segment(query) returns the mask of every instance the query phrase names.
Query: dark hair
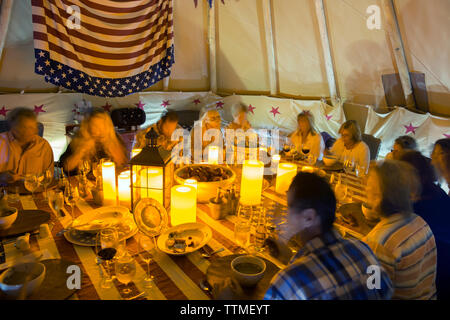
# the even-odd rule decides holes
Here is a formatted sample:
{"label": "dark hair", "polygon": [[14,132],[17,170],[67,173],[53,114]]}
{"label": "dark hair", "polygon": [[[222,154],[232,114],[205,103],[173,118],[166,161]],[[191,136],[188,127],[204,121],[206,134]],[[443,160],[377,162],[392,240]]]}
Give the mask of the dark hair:
{"label": "dark hair", "polygon": [[160,120],[161,120],[162,123],[169,122],[178,122],[179,118],[177,113],[174,111],[169,111],[163,115]]}
{"label": "dark hair", "polygon": [[436,174],[433,167],[430,162],[430,160],[417,151],[408,151],[401,155],[399,160],[404,161],[408,163],[413,166],[416,170],[420,181],[421,189],[421,195],[422,197],[430,193],[437,179]]}
{"label": "dark hair", "polygon": [[437,140],[434,147],[435,147],[439,145],[445,154],[450,154],[450,138],[442,138],[444,139]]}
{"label": "dark hair", "polygon": [[335,219],[336,203],[336,199],[333,191],[327,181],[315,174],[303,172],[301,172],[296,175],[291,184],[289,189],[288,206],[294,208],[301,210],[314,209],[320,217],[321,223],[321,229],[323,233],[331,230]]}
{"label": "dark hair", "polygon": [[11,127],[15,126],[17,124],[24,119],[30,119],[37,120],[37,117],[35,113],[31,110],[27,108],[23,107],[19,107],[12,110],[7,119]]}
{"label": "dark hair", "polygon": [[410,150],[415,150],[417,149],[417,145],[416,141],[413,137],[407,136],[399,136],[395,141],[396,144],[400,145],[403,149]]}

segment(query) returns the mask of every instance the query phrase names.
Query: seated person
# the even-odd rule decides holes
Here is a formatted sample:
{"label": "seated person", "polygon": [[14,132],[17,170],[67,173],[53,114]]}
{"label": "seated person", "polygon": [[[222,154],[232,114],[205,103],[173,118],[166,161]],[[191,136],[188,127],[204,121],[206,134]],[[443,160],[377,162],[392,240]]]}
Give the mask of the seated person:
{"label": "seated person", "polygon": [[181,128],[178,124],[178,116],[176,112],[170,111],[162,116],[157,122],[147,128],[144,129],[137,133],[136,138],[136,143],[134,147],[141,149],[147,145],[147,138],[144,136],[151,130],[152,126],[158,135],[157,141],[157,145],[162,147],[169,151],[171,151],[176,144],[179,143],[182,138],[179,140],[172,141],[172,135],[175,130]]}
{"label": "seated person", "polygon": [[362,141],[360,128],[358,124],[355,120],[349,120],[342,125],[339,130],[341,137],[336,141],[331,149],[331,153],[338,157],[339,161],[343,162],[346,160],[352,160],[355,166],[358,165],[366,168],[366,173],[369,167],[370,157],[370,152],[368,146]]}
{"label": "seated person", "polygon": [[[331,187],[325,180],[314,174],[300,172],[294,179],[288,191],[288,213],[286,227],[283,237],[286,241],[294,239],[298,244],[300,248],[286,268],[280,271],[273,279],[264,299],[269,300],[305,300],[314,299],[318,300],[355,299],[390,299],[393,291],[391,282],[387,274],[380,265],[371,249],[364,243],[355,239],[343,239],[333,227],[333,223],[335,219],[336,199]],[[369,289],[367,268],[372,265],[380,267],[380,288],[374,289]]]}
{"label": "seated person", "polygon": [[409,136],[400,136],[395,140],[392,151],[386,155],[386,159],[395,160],[399,160],[403,153],[409,150],[417,150],[417,144],[414,138],[413,138]]}
{"label": "seated person", "polygon": [[251,126],[247,119],[247,113],[248,111],[246,106],[242,105],[235,105],[232,110],[233,122],[232,122],[225,128],[228,129],[232,129],[234,130],[241,129],[245,131],[251,129]]}
{"label": "seated person", "polygon": [[302,150],[305,149],[309,150],[309,154],[313,155],[317,160],[322,160],[325,145],[321,135],[314,127],[314,121],[312,116],[306,113],[302,112],[297,117],[298,129],[289,136],[291,140],[294,145],[297,152],[302,154]]}
{"label": "seated person", "polygon": [[436,142],[431,156],[432,160],[432,163],[436,169],[438,173],[446,182],[448,186],[449,190],[449,196],[450,194],[450,137],[445,139],[441,139]]}
{"label": "seated person", "polygon": [[[204,112],[199,121],[196,122],[190,133],[191,155],[196,163],[201,162],[201,158],[197,158],[205,152],[205,148],[211,144],[223,147],[223,135],[221,131],[221,117],[218,111],[213,109],[214,110],[208,110]],[[216,135],[214,135],[209,139],[205,139],[205,133],[211,129],[216,131]],[[217,137],[220,141],[216,141]],[[221,152],[220,147],[219,148],[219,152]],[[198,150],[195,149],[197,146]]]}
{"label": "seated person", "polygon": [[83,161],[88,161],[92,164],[99,163],[102,158],[107,158],[114,162],[117,168],[121,168],[128,162],[127,151],[124,143],[122,139],[116,132],[111,119],[108,113],[102,109],[93,109],[90,114],[85,117],[80,126],[79,130],[68,146],[66,150],[60,157],[60,162],[64,170],[71,175],[77,174],[78,169],[83,163]]}
{"label": "seated person", "polygon": [[435,238],[437,250],[437,275],[436,279],[437,295],[438,299],[450,299],[450,236],[449,232],[450,228],[450,215],[445,213],[450,207],[450,197],[436,184],[437,178],[433,168],[427,158],[417,151],[406,151],[399,159],[408,163],[416,169],[420,180],[420,189],[417,196],[415,197],[413,205],[415,213],[424,219],[430,227]]}
{"label": "seated person", "polygon": [[9,115],[8,119],[11,130],[0,134],[0,183],[12,183],[21,179],[27,174],[43,174],[47,169],[54,170],[54,163],[53,152],[48,142],[43,138],[38,135],[38,125],[37,118],[34,112],[26,108],[15,108]]}
{"label": "seated person", "polygon": [[392,160],[374,163],[369,172],[366,191],[368,204],[381,220],[363,239],[372,249],[380,262],[388,273],[394,287],[393,299],[421,299],[425,300],[436,299],[436,287],[435,283],[437,258],[435,239],[429,225],[419,216],[413,213],[413,208],[410,196],[417,190],[414,184],[418,181],[414,168],[403,162]]}

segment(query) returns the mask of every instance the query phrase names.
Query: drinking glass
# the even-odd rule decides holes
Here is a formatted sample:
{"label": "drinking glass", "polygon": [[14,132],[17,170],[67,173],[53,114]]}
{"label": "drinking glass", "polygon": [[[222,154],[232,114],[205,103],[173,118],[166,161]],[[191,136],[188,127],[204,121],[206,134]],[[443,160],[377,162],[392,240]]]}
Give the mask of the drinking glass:
{"label": "drinking glass", "polygon": [[140,255],[142,260],[146,263],[147,267],[147,270],[146,275],[144,278],[144,282],[146,287],[151,287],[153,282],[153,276],[150,275],[150,263],[152,259],[152,255],[151,252],[155,249],[154,240],[150,239],[150,237],[143,235],[139,238],[138,243],[138,251]]}
{"label": "drinking glass", "polygon": [[62,215],[60,210],[63,208],[64,202],[64,196],[62,191],[60,190],[51,190],[48,196],[48,203],[51,209],[56,212],[59,216],[63,216]]}
{"label": "drinking glass", "polygon": [[307,157],[307,161],[309,165],[314,166],[315,166],[316,162],[317,162],[317,158],[314,155],[310,154]]}
{"label": "drinking glass", "polygon": [[367,169],[364,165],[359,165],[358,163],[355,168],[355,172],[357,177],[361,178],[365,177]]}
{"label": "drinking glass", "polygon": [[238,220],[236,224],[235,225],[234,234],[236,243],[245,251],[247,251],[248,247],[250,244],[251,224],[249,221],[245,220]]}
{"label": "drinking glass", "polygon": [[115,274],[117,279],[126,286],[123,290],[124,295],[128,295],[132,292],[128,285],[132,280],[136,273],[136,264],[132,256],[127,253],[116,260],[115,267]]}
{"label": "drinking glass", "polygon": [[338,183],[335,188],[335,191],[336,197],[340,203],[344,202],[347,196],[348,189],[347,185],[346,185],[342,183]]}
{"label": "drinking glass", "polygon": [[353,159],[348,158],[348,159],[345,160],[343,165],[344,171],[348,174],[354,171],[355,164]]}
{"label": "drinking glass", "polygon": [[118,239],[118,235],[117,231],[113,228],[105,228],[98,233],[96,237],[96,254],[100,265],[105,261],[105,265],[106,277],[102,277],[101,286],[103,288],[111,288],[112,284],[112,279],[111,275],[110,264],[116,255],[117,251]]}
{"label": "drinking glass", "polygon": [[79,198],[79,196],[78,187],[69,183],[66,187],[64,191],[64,196],[66,204],[70,206],[71,208],[71,215],[73,219],[74,217],[74,207]]}
{"label": "drinking glass", "polygon": [[45,193],[45,199],[47,199],[48,198],[47,189],[53,180],[53,173],[51,169],[47,169],[42,175],[41,178],[41,182],[44,187]]}
{"label": "drinking glass", "polygon": [[8,202],[12,204],[16,204],[20,201],[20,197],[19,186],[14,186],[10,188],[12,189],[7,190],[7,198]]}
{"label": "drinking glass", "polygon": [[34,197],[34,191],[39,187],[39,183],[38,176],[35,174],[27,174],[25,177],[24,181],[24,185],[27,190],[31,192],[32,196],[33,199]]}

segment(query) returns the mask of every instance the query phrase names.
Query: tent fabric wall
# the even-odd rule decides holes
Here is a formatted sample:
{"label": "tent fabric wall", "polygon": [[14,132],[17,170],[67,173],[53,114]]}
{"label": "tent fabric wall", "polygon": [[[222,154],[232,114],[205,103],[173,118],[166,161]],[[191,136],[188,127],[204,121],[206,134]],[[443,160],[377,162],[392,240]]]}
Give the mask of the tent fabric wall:
{"label": "tent fabric wall", "polygon": [[[332,54],[338,87],[341,97],[349,102],[375,106],[377,111],[385,106],[384,93],[380,74],[397,72],[389,39],[386,34],[382,9],[382,25],[380,30],[369,30],[366,25],[368,17],[366,10],[371,5],[381,6],[381,0],[324,0]],[[216,4],[218,9],[216,19],[218,92],[227,93],[266,94],[270,91],[262,3],[257,0],[226,0],[224,5],[220,0]],[[297,97],[320,97],[329,95],[322,50],[313,0],[272,0],[272,15],[278,86],[279,94]],[[448,33],[450,29],[449,21],[446,16],[450,5],[449,0],[395,0],[394,2],[410,70],[425,73],[431,113],[450,115],[449,103],[450,69]],[[209,91],[209,52],[207,34],[207,14],[209,9],[206,1],[199,1],[196,9],[192,1],[174,0],[175,63],[169,85],[169,91]],[[31,5],[29,0],[14,0],[10,24],[0,68],[0,88],[28,92],[32,90],[58,90],[34,73],[34,57],[32,39]],[[158,82],[150,91],[162,90],[162,83]]]}

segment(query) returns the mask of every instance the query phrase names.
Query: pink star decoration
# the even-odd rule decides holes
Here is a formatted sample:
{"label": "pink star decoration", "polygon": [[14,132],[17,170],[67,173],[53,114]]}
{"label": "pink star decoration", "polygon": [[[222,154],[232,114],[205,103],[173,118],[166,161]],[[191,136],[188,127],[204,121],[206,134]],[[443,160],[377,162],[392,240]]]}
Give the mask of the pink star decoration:
{"label": "pink star decoration", "polygon": [[326,115],[327,122],[328,121],[334,116],[330,115]]}
{"label": "pink star decoration", "polygon": [[43,111],[43,106],[45,105],[36,106],[35,104],[34,109],[34,111],[36,115],[39,115],[39,113],[43,112],[47,112],[44,110]]}
{"label": "pink star decoration", "polygon": [[445,134],[443,135],[447,138],[450,138],[450,134]]}
{"label": "pink star decoration", "polygon": [[201,103],[200,99],[196,99],[192,102],[195,104],[196,104],[196,105]]}
{"label": "pink star decoration", "polygon": [[170,105],[169,100],[165,100],[167,101],[163,101],[161,105],[162,106],[166,108],[168,108],[166,107]]}
{"label": "pink star decoration", "polygon": [[308,116],[311,116],[311,114],[309,110],[303,110],[302,113]]}
{"label": "pink star decoration", "polygon": [[140,100],[139,103],[135,104],[139,109],[144,110],[144,105],[146,104],[143,104]]}
{"label": "pink star decoration", "polygon": [[410,125],[408,126],[404,125],[404,126],[406,129],[406,130],[405,134],[409,134],[407,133],[411,132],[414,134],[415,134],[415,130],[420,127],[417,127],[413,126],[410,122]]}
{"label": "pink star decoration", "polygon": [[248,111],[252,113],[253,114],[255,113],[253,111],[257,108],[255,107],[250,104],[248,107]]}
{"label": "pink star decoration", "polygon": [[276,115],[277,114],[281,114],[279,111],[279,107],[274,108],[273,106],[272,109],[270,112],[271,113],[273,113],[274,118]]}
{"label": "pink star decoration", "polygon": [[110,106],[108,102],[103,106],[102,107],[105,111],[110,112],[110,110],[112,106],[111,104]]}
{"label": "pink star decoration", "polygon": [[1,110],[0,108],[0,115],[4,115],[2,116],[6,117],[6,113],[11,110],[5,108],[5,106],[3,106]]}
{"label": "pink star decoration", "polygon": [[216,108],[220,108],[223,109],[223,107],[224,103],[221,101],[220,101],[216,103]]}

